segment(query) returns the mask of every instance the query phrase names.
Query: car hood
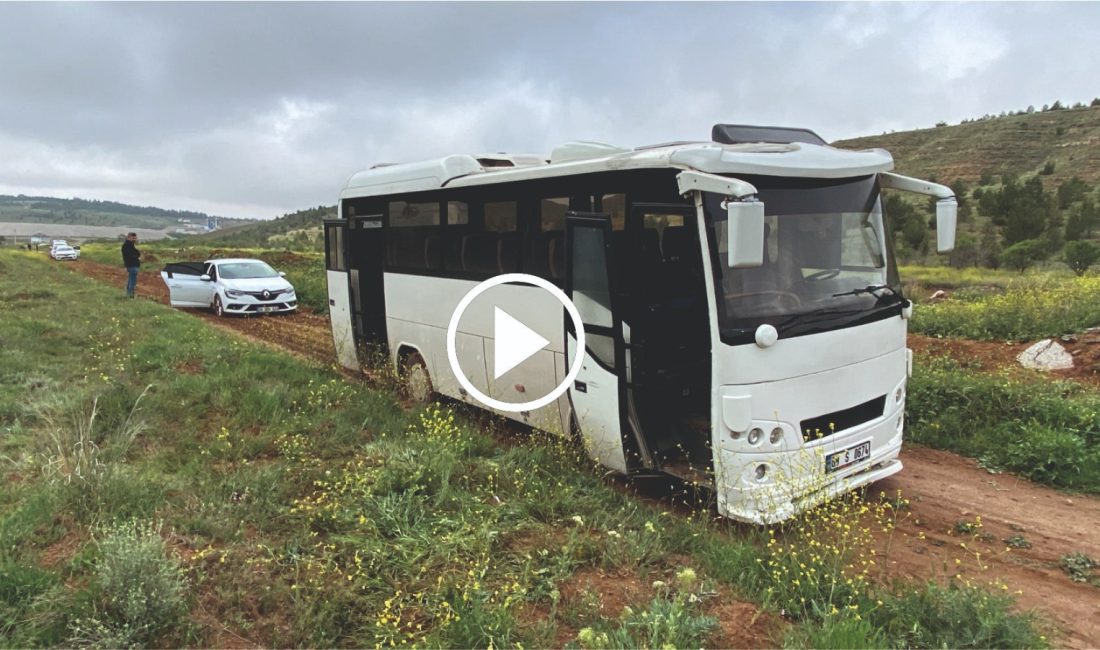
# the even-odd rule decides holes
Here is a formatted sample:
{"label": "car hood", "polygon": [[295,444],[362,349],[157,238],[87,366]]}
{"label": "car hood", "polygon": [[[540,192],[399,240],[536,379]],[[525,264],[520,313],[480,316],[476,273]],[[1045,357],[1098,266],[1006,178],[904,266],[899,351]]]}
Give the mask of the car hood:
{"label": "car hood", "polygon": [[293,288],[291,284],[282,277],[275,277],[271,278],[235,279],[223,279],[219,281],[225,288],[242,291],[259,291],[268,290],[273,292]]}

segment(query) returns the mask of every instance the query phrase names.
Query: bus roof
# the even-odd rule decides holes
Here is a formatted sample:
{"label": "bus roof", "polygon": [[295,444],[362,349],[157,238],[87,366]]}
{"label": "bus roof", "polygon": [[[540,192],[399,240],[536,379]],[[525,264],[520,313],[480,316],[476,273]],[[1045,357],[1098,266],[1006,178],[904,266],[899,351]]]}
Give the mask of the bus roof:
{"label": "bus roof", "polygon": [[452,155],[428,161],[378,165],[352,175],[342,192],[341,199],[433,190],[445,187],[466,187],[610,171],[663,168],[693,170],[710,173],[820,178],[844,178],[888,171],[893,168],[893,159],[887,151],[880,149],[854,151],[808,143],[753,143],[681,142],[637,148],[630,150],[599,143],[571,142],[556,148],[548,159],[528,154]]}

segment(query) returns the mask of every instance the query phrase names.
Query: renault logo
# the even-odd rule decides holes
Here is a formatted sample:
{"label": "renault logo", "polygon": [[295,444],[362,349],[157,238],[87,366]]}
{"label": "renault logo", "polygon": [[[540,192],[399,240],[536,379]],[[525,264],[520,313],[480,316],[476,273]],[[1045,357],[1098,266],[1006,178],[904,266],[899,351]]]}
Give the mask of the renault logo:
{"label": "renault logo", "polygon": [[264,289],[263,294],[264,299],[269,299],[271,296],[271,294],[269,290],[265,290]]}

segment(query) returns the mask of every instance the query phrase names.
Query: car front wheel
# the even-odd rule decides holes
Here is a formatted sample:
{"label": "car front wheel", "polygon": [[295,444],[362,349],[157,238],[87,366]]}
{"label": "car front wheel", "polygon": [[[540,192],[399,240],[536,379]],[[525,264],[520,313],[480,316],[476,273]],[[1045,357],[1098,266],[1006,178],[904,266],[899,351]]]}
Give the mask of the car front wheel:
{"label": "car front wheel", "polygon": [[213,308],[214,313],[219,317],[224,317],[226,315],[223,304],[221,300],[220,296],[216,295],[215,298]]}

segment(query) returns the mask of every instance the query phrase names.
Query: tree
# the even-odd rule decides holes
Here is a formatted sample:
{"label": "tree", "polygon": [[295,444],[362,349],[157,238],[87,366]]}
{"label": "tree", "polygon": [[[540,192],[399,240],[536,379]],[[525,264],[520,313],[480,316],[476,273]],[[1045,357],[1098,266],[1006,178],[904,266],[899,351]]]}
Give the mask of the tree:
{"label": "tree", "polygon": [[1071,241],[1066,244],[1063,253],[1063,261],[1074,271],[1077,276],[1083,276],[1092,264],[1096,263],[1100,257],[1100,248],[1086,241]]}
{"label": "tree", "polygon": [[1023,273],[1026,269],[1049,256],[1047,242],[1035,239],[1018,241],[1004,250],[1001,256],[1001,260],[1004,265]]}
{"label": "tree", "polygon": [[1066,241],[1071,242],[1082,239],[1085,233],[1085,225],[1081,208],[1079,207],[1070,212],[1065,225],[1065,237]]}
{"label": "tree", "polygon": [[1008,245],[1037,237],[1046,231],[1051,211],[1051,202],[1038,177],[1034,176],[1023,183],[1012,181],[1005,184],[998,193],[983,193],[983,203],[989,202],[992,209],[990,213],[995,221],[1004,225],[1004,238]]}
{"label": "tree", "polygon": [[980,244],[980,263],[988,268],[997,269],[1000,267],[1002,248],[998,234],[994,225],[991,221],[986,223],[983,229]]}
{"label": "tree", "polygon": [[1070,205],[1084,199],[1090,187],[1076,175],[1071,178],[1060,185],[1057,190],[1058,204],[1059,209],[1064,210],[1070,207]]}
{"label": "tree", "polygon": [[1100,97],[1097,97],[1092,100],[1089,105],[1091,107],[1096,107],[1100,106]]}
{"label": "tree", "polygon": [[979,243],[972,235],[966,234],[962,234],[956,239],[955,248],[948,254],[948,262],[951,267],[958,269],[974,266],[979,262]]}

